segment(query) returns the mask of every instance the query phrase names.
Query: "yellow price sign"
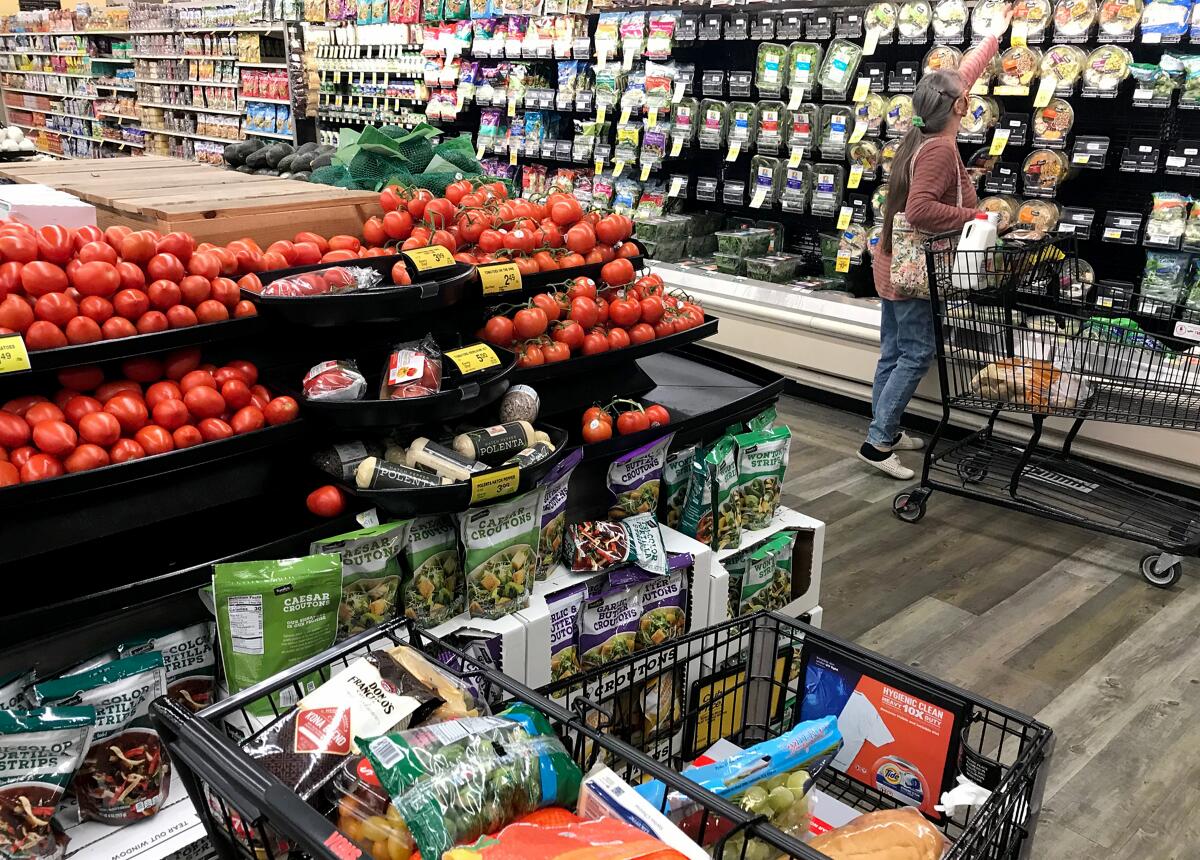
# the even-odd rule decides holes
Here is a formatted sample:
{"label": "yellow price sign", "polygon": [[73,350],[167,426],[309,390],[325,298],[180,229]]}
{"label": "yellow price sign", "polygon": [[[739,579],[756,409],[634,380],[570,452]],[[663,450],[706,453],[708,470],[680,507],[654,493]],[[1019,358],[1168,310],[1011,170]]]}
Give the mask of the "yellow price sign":
{"label": "yellow price sign", "polygon": [[1048,105],[1058,85],[1057,79],[1051,75],[1041,79],[1033,101],[1034,108],[1042,108]]}
{"label": "yellow price sign", "polygon": [[864,168],[862,164],[855,164],[851,166],[847,182],[847,188],[852,189],[857,189],[860,185],[864,172]]}
{"label": "yellow price sign", "polygon": [[409,261],[418,272],[424,272],[453,266],[455,261],[450,251],[445,247],[438,245],[423,248],[418,248],[402,252],[403,256]]}
{"label": "yellow price sign", "polygon": [[803,87],[794,87],[791,91],[788,103],[788,110],[796,111],[799,108],[803,98],[804,92]]}
{"label": "yellow price sign", "polygon": [[795,168],[801,163],[804,153],[804,147],[800,146],[801,147],[793,147],[790,152],[788,164],[788,168]]}
{"label": "yellow price sign", "polygon": [[511,118],[516,116],[516,103],[515,99],[510,98],[507,103],[507,116]]}
{"label": "yellow price sign", "polygon": [[472,504],[512,494],[518,489],[520,474],[518,466],[513,466],[504,469],[472,476],[471,481],[471,500]]}
{"label": "yellow price sign", "polygon": [[656,128],[658,111],[657,107],[649,107],[647,110],[647,128]]}
{"label": "yellow price sign", "polygon": [[597,108],[596,122],[601,123],[605,122],[606,116],[606,105],[598,105]]}
{"label": "yellow price sign", "polygon": [[1019,20],[1012,23],[1010,38],[1011,47],[1027,47],[1028,27],[1028,22],[1024,20]]}
{"label": "yellow price sign", "polygon": [[22,337],[18,334],[0,335],[0,374],[31,370],[31,366],[27,350]]}
{"label": "yellow price sign", "polygon": [[843,231],[849,226],[853,212],[852,206],[842,206],[839,211],[838,217],[836,223],[836,227],[839,231]]}
{"label": "yellow price sign", "polygon": [[870,78],[866,76],[858,77],[851,101],[857,103],[864,101],[870,90]]}
{"label": "yellow price sign", "polygon": [[594,165],[594,172],[598,175],[602,173],[604,168],[604,161],[601,159],[596,159]]}
{"label": "yellow price sign", "polygon": [[838,250],[835,263],[835,271],[839,273],[848,273],[850,266],[851,258],[850,251]]}
{"label": "yellow price sign", "polygon": [[517,291],[522,288],[522,281],[521,274],[515,263],[509,262],[490,265],[478,266],[478,271],[484,295],[490,295]]}
{"label": "yellow price sign", "polygon": [[518,164],[518,150],[515,148],[510,148],[509,157],[509,161],[510,165],[515,166]]}
{"label": "yellow price sign", "polygon": [[989,148],[989,155],[998,157],[1003,153],[1011,134],[1011,130],[1004,128],[996,128],[994,135]]}
{"label": "yellow price sign", "polygon": [[477,160],[482,160],[485,155],[486,146],[486,142],[482,140],[479,141],[476,152]]}
{"label": "yellow price sign", "polygon": [[621,110],[619,121],[619,124],[627,124],[630,120],[632,109],[628,106],[624,106]]}
{"label": "yellow price sign", "polygon": [[682,137],[677,136],[672,138],[672,144],[670,152],[670,157],[678,157],[681,153],[684,141]]}
{"label": "yellow price sign", "polygon": [[865,135],[868,129],[868,123],[861,121],[856,121],[855,125],[852,131],[848,142],[851,144],[857,143],[861,141]]}
{"label": "yellow price sign", "polygon": [[724,161],[731,162],[736,161],[740,154],[741,146],[741,141],[732,141],[729,145],[729,147]]}
{"label": "yellow price sign", "polygon": [[445,357],[451,361],[465,375],[497,366],[501,363],[498,355],[489,345],[482,343],[478,343],[446,352]]}
{"label": "yellow price sign", "polygon": [[617,159],[614,163],[613,174],[615,178],[619,178],[625,169],[625,161]]}
{"label": "yellow price sign", "polygon": [[652,168],[652,164],[645,164],[641,166],[640,177],[640,181],[644,182],[648,180],[651,173]]}

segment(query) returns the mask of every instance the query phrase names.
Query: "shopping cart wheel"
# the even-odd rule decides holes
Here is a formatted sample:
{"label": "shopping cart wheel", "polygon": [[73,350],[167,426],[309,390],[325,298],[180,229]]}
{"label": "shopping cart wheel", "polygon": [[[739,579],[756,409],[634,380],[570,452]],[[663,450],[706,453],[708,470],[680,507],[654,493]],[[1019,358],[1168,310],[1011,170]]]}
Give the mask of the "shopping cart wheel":
{"label": "shopping cart wheel", "polygon": [[893,513],[904,522],[917,523],[923,518],[926,512],[926,497],[912,492],[903,492],[894,497],[893,504]]}
{"label": "shopping cart wheel", "polygon": [[1164,569],[1159,570],[1159,564],[1162,557],[1159,553],[1151,553],[1141,559],[1141,574],[1148,583],[1159,588],[1168,588],[1175,584],[1182,577],[1182,563],[1177,561]]}
{"label": "shopping cart wheel", "polygon": [[980,456],[976,455],[957,463],[956,471],[965,484],[973,484],[982,482],[988,476],[991,457],[987,456]]}

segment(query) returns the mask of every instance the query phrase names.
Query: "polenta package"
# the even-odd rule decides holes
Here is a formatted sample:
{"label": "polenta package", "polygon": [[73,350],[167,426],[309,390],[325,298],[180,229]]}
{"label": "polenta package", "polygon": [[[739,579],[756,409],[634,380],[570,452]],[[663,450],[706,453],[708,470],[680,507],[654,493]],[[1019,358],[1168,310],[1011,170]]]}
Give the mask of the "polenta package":
{"label": "polenta package", "polygon": [[340,555],[342,572],[341,599],[338,611],[337,641],[342,640],[392,619],[396,615],[401,579],[400,557],[404,548],[408,522],[380,524],[311,543],[310,552],[314,554],[327,553]]}
{"label": "polenta package", "polygon": [[608,487],[613,497],[609,512],[609,519],[616,521],[642,513],[650,513],[657,516],[663,467],[668,449],[674,434],[669,433],[660,439],[617,458],[609,468],[607,478]]}
{"label": "polenta package", "polygon": [[671,528],[680,529],[691,473],[692,464],[698,446],[692,445],[668,454],[663,467],[662,485],[660,492],[660,520]]}
{"label": "polenta package", "polygon": [[511,499],[467,511],[458,517],[461,541],[463,546],[468,610],[473,617],[498,618],[526,607],[534,579],[539,548],[541,517],[545,488],[541,487]]}
{"label": "polenta package", "polygon": [[768,528],[777,510],[788,461],[791,433],[785,425],[734,436],[737,453],[737,485],[736,492],[737,510],[742,528],[752,530]]}
{"label": "polenta package", "polygon": [[565,527],[566,511],[571,474],[582,458],[582,448],[569,452],[551,471],[544,482],[545,492],[540,521],[540,538],[536,576],[537,580],[546,580],[562,555]]}
{"label": "polenta package", "polygon": [[462,568],[456,529],[451,519],[445,516],[416,517],[409,522],[403,551],[404,571],[402,598],[405,615],[422,628],[432,627],[445,622],[461,612],[463,607]]}

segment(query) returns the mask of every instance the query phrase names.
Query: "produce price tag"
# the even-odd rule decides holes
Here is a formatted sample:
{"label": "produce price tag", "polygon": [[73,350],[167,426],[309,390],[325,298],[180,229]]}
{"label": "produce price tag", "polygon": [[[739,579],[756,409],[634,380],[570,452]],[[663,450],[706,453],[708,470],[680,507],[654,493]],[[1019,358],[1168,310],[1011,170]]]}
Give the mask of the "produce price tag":
{"label": "produce price tag", "polygon": [[1033,101],[1034,108],[1042,108],[1047,106],[1057,87],[1058,83],[1057,79],[1053,76],[1048,76],[1041,79]]}
{"label": "produce price tag", "polygon": [[855,103],[863,102],[870,90],[870,86],[871,80],[869,76],[858,77],[853,93],[852,100]]}
{"label": "produce price tag", "polygon": [[644,182],[648,180],[651,173],[652,168],[652,164],[643,164],[640,173],[640,181]]}
{"label": "produce price tag", "polygon": [[851,132],[848,142],[852,144],[856,143],[862,140],[868,129],[868,125],[866,122],[856,121],[855,125]]}
{"label": "produce price tag", "polygon": [[422,272],[454,266],[455,261],[450,251],[445,247],[438,245],[413,249],[401,253],[411,263],[418,272]]}
{"label": "produce price tag", "polygon": [[997,127],[995,130],[994,135],[989,148],[989,155],[994,156],[1001,156],[1008,142],[1011,133],[1009,129]]}
{"label": "produce price tag", "polygon": [[481,139],[478,144],[476,152],[477,160],[483,160],[485,153],[486,146],[486,142]]}
{"label": "produce price tag", "polygon": [[685,82],[680,81],[675,83],[672,100],[676,105],[681,101],[684,96],[686,90],[686,86]]}
{"label": "produce price tag", "polygon": [[673,198],[679,196],[687,181],[686,177],[678,176],[671,177],[672,178],[668,196]]}
{"label": "produce price tag", "polygon": [[507,116],[511,118],[516,116],[516,100],[511,98],[507,101]]}
{"label": "produce price tag", "polygon": [[607,63],[608,57],[608,51],[609,47],[607,42],[603,43],[597,43],[597,61],[596,66],[598,70],[603,70]]}
{"label": "produce price tag", "polygon": [[835,271],[839,273],[845,273],[849,271],[851,259],[851,254],[849,250],[839,250],[836,256],[835,267]]}
{"label": "produce price tag", "polygon": [[684,141],[682,137],[672,137],[672,144],[670,152],[670,157],[677,157],[680,155]]}
{"label": "produce price tag", "polygon": [[731,142],[724,161],[731,162],[736,161],[736,160],[740,154],[741,144],[741,140]]}
{"label": "produce price tag", "polygon": [[1143,44],[1156,44],[1161,42],[1162,38],[1162,32],[1142,32],[1142,40]]}
{"label": "produce price tag", "polygon": [[597,105],[596,123],[601,123],[605,122],[606,114],[606,105]]}
{"label": "produce price tag", "polygon": [[651,129],[657,126],[658,108],[656,107],[648,107],[647,120],[647,128]]}
{"label": "produce price tag", "polygon": [[803,159],[804,151],[804,147],[801,146],[797,147],[793,147],[791,150],[788,163],[788,168],[794,168],[798,166]]}
{"label": "produce price tag", "polygon": [[1027,47],[1028,23],[1023,20],[1012,22],[1010,41],[1012,47]]}
{"label": "produce price tag", "polygon": [[623,57],[623,69],[626,71],[631,71],[635,57],[633,51],[629,50],[624,52]]}
{"label": "produce price tag", "polygon": [[853,212],[853,207],[849,206],[842,206],[839,211],[838,217],[836,223],[836,227],[839,231],[843,231],[850,225]]}
{"label": "produce price tag", "polygon": [[462,374],[467,375],[482,370],[498,366],[500,362],[499,357],[489,345],[482,343],[478,343],[448,351],[444,354],[459,370]]}
{"label": "produce price tag", "polygon": [[490,295],[520,290],[522,286],[522,280],[520,272],[515,263],[510,262],[491,265],[477,267],[482,287],[483,295]]}
{"label": "produce price tag", "polygon": [[0,374],[30,370],[31,366],[27,350],[22,337],[18,334],[0,335]]}
{"label": "produce price tag", "polygon": [[791,92],[788,104],[788,109],[794,111],[798,109],[803,98],[804,92],[803,87],[794,87]]}
{"label": "produce price tag", "polygon": [[496,498],[514,493],[519,487],[519,467],[513,466],[506,469],[480,475],[471,476],[471,504]]}
{"label": "produce price tag", "polygon": [[603,172],[604,163],[603,159],[596,159],[594,166],[594,171],[597,175]]}
{"label": "produce price tag", "polygon": [[847,182],[847,188],[852,189],[858,189],[864,172],[863,164],[855,164],[851,166]]}
{"label": "produce price tag", "polygon": [[976,81],[969,91],[970,94],[979,95],[988,95],[988,82],[986,77]]}
{"label": "produce price tag", "polygon": [[761,208],[765,200],[768,189],[764,187],[761,187],[756,189],[752,198],[749,204],[750,208]]}
{"label": "produce price tag", "polygon": [[625,169],[625,162],[619,159],[614,162],[613,174],[614,178],[619,178]]}
{"label": "produce price tag", "polygon": [[515,166],[518,162],[518,151],[515,149],[510,149],[509,158],[509,164]]}
{"label": "produce price tag", "polygon": [[866,32],[863,47],[863,56],[872,56],[875,52],[879,39],[880,31],[876,28],[869,28]]}
{"label": "produce price tag", "polygon": [[1090,163],[1091,157],[1089,153],[1075,151],[1072,155],[1072,164],[1087,165]]}
{"label": "produce price tag", "polygon": [[627,106],[622,107],[622,108],[619,120],[619,124],[625,125],[630,121],[631,113],[631,107]]}

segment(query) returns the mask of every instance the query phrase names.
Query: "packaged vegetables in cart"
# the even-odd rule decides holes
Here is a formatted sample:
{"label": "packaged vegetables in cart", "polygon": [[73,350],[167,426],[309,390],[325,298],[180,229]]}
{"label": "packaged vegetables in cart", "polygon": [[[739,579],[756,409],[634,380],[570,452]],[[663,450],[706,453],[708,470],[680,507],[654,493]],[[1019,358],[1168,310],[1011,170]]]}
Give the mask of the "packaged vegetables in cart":
{"label": "packaged vegetables in cart", "polygon": [[918,39],[924,37],[930,26],[933,14],[931,5],[925,0],[909,0],[900,6],[898,17],[897,28],[900,36],[909,39]]}
{"label": "packaged vegetables in cart", "polygon": [[653,513],[644,513],[629,517],[620,522],[590,521],[569,525],[567,529],[566,546],[567,560],[571,570],[578,573],[601,573],[631,562],[652,573],[661,574],[667,571],[667,557],[658,523]]}
{"label": "packaged vegetables in cart", "polygon": [[862,55],[861,47],[850,41],[841,38],[832,40],[818,74],[818,82],[826,92],[826,95],[844,95],[853,81]]}
{"label": "packaged vegetables in cart", "polygon": [[789,90],[791,94],[811,92],[816,82],[817,73],[821,66],[824,50],[820,44],[809,42],[792,42],[788,48],[788,67],[790,71],[788,82]]}
{"label": "packaged vegetables in cart", "polygon": [[503,502],[469,510],[458,516],[466,577],[467,609],[473,617],[498,618],[526,607],[534,579],[539,549],[540,523],[545,488],[543,487]]}
{"label": "packaged vegetables in cart", "polygon": [[327,553],[340,555],[342,575],[341,601],[338,611],[338,641],[390,620],[397,613],[401,574],[400,557],[404,547],[408,522],[380,525],[313,542],[309,551],[313,554]]}
{"label": "packaged vegetables in cart", "polygon": [[757,53],[756,74],[755,83],[760,94],[764,96],[777,96],[781,93],[786,82],[786,77],[788,69],[788,48],[781,44],[765,42],[759,45]]}
{"label": "packaged vegetables in cart", "polygon": [[30,700],[35,706],[80,705],[95,708],[95,727],[90,746],[72,780],[72,789],[79,804],[81,818],[118,826],[155,815],[166,801],[170,782],[170,765],[149,715],[150,702],[167,692],[167,681],[162,652],[155,651],[120,659],[81,673],[37,684],[31,689]]}
{"label": "packaged vegetables in cart", "polygon": [[966,27],[969,15],[966,3],[962,0],[940,0],[933,6],[933,29],[935,37],[940,41],[956,43],[961,42],[965,36]]}
{"label": "packaged vegetables in cart", "polygon": [[439,515],[413,518],[409,523],[403,548],[404,574],[402,593],[405,616],[422,628],[432,627],[449,620],[463,610],[463,581],[456,531],[449,517]]}

